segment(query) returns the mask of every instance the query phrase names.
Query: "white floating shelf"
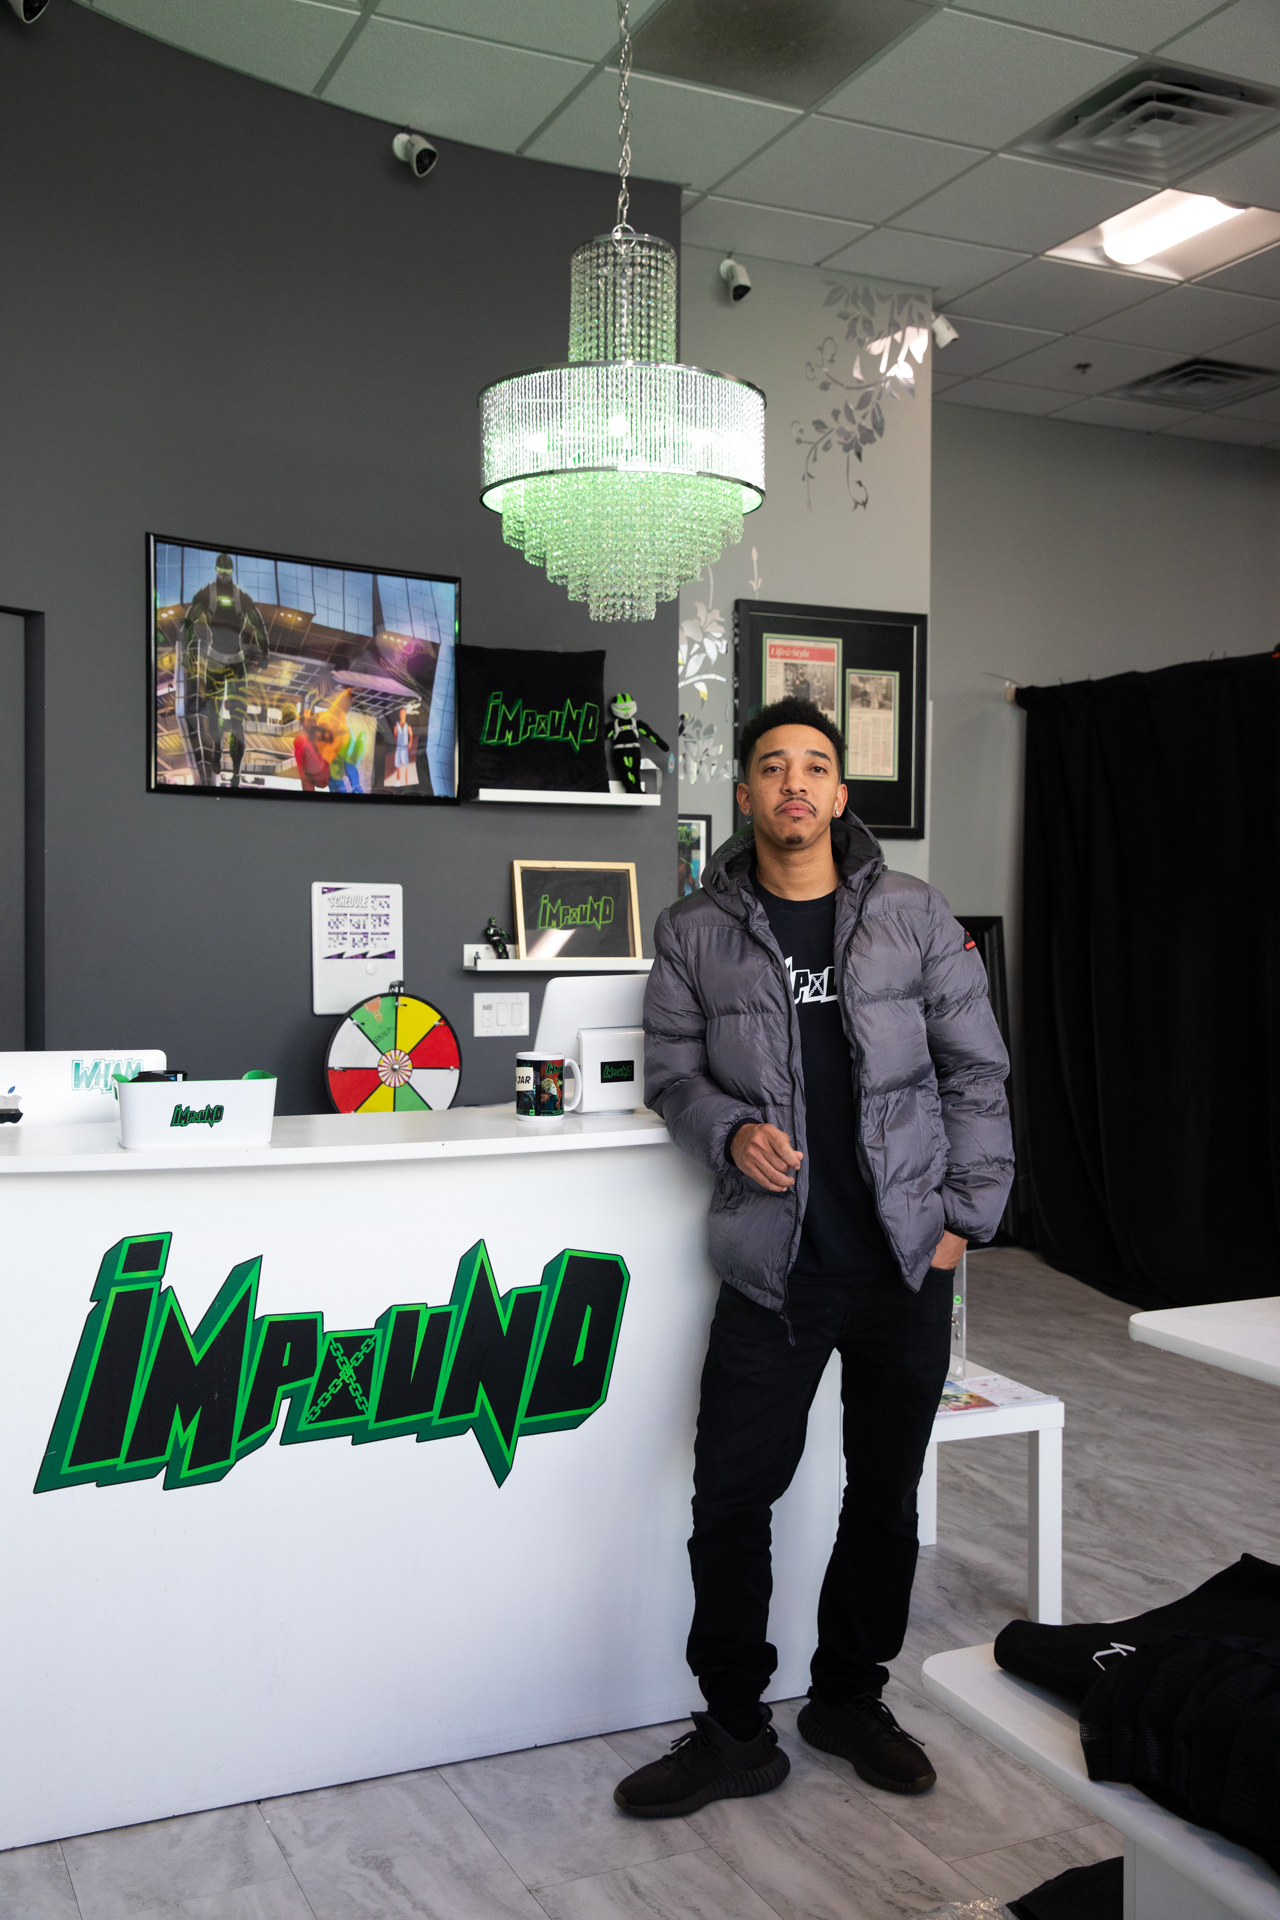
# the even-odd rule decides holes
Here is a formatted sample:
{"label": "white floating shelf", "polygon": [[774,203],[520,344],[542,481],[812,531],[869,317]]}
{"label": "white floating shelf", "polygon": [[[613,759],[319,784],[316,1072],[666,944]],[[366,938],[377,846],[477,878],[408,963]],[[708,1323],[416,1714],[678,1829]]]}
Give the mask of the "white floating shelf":
{"label": "white floating shelf", "polygon": [[477,795],[478,801],[526,804],[579,805],[624,807],[657,807],[661,805],[661,794],[633,794],[622,792],[577,792],[557,790],[492,789],[480,788]]}
{"label": "white floating shelf", "polygon": [[463,944],[463,966],[470,971],[555,974],[579,973],[588,974],[649,972],[653,963],[651,958],[623,958],[497,959],[488,944]]}

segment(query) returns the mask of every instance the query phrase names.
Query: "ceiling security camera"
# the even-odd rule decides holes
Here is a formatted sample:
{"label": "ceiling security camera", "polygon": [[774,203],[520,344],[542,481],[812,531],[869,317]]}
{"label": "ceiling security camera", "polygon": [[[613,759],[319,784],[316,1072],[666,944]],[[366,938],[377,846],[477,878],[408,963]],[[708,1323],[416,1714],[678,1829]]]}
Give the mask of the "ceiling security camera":
{"label": "ceiling security camera", "polygon": [[752,280],[746,268],[729,256],[719,266],[719,275],[728,287],[731,299],[736,302],[746,297],[752,289]]}
{"label": "ceiling security camera", "polygon": [[49,0],[9,0],[9,4],[19,20],[26,24],[30,24],[44,12]]}
{"label": "ceiling security camera", "polygon": [[936,315],[931,324],[931,331],[934,342],[938,349],[943,349],[961,336],[945,315]]}
{"label": "ceiling security camera", "polygon": [[425,136],[410,129],[404,129],[393,138],[393,152],[396,158],[408,165],[415,178],[424,179],[434,168],[438,159],[438,151]]}

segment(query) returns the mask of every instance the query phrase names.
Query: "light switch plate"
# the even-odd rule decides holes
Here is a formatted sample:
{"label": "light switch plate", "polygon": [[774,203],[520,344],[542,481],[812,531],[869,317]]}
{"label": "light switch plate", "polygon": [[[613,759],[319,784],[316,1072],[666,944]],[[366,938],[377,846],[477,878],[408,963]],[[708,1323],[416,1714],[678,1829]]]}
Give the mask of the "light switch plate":
{"label": "light switch plate", "polygon": [[474,1007],[474,1037],[512,1037],[527,1036],[529,1032],[529,993],[525,992],[477,992],[473,995]]}

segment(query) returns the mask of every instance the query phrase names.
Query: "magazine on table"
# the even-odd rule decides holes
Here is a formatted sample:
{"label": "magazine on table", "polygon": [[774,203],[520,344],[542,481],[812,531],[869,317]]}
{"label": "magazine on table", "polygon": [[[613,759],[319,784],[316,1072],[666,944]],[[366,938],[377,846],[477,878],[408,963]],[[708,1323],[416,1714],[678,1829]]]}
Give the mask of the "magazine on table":
{"label": "magazine on table", "polygon": [[1057,1400],[1059,1396],[1036,1389],[994,1373],[969,1375],[962,1379],[947,1378],[938,1411],[943,1414],[964,1412],[978,1409],[1004,1407]]}

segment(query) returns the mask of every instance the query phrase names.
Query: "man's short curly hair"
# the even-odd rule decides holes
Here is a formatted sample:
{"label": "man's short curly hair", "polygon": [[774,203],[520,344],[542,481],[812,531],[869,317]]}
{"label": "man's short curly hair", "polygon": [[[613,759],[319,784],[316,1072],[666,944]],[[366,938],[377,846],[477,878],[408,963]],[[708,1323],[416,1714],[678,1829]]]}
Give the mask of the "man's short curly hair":
{"label": "man's short curly hair", "polygon": [[739,734],[738,753],[740,777],[746,778],[754,749],[762,736],[777,728],[785,726],[804,726],[823,734],[836,751],[838,776],[843,777],[845,753],[845,739],[841,731],[813,701],[792,697],[787,697],[759,709],[748,721]]}

